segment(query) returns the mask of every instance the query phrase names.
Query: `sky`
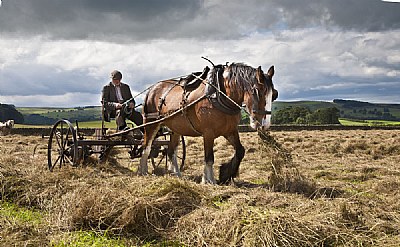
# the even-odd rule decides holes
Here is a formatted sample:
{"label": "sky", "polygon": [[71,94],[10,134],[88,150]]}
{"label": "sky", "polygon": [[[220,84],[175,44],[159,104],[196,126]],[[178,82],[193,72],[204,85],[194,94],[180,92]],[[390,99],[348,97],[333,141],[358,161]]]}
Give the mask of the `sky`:
{"label": "sky", "polygon": [[362,0],[156,0],[0,0],[0,103],[36,107],[68,107],[100,105],[101,88],[110,81],[109,73],[116,68],[123,73],[123,82],[129,84],[138,103],[144,98],[143,91],[160,80],[187,75],[210,65],[202,56],[206,57],[216,64],[243,62],[255,68],[259,66],[266,72],[271,65],[275,66],[274,86],[279,92],[279,101],[351,99],[379,103],[400,103],[400,1]]}

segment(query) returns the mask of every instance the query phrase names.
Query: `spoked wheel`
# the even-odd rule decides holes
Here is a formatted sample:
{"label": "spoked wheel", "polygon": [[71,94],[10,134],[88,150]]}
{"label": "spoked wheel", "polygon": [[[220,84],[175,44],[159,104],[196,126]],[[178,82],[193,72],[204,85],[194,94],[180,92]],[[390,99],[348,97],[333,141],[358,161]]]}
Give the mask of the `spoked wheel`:
{"label": "spoked wheel", "polygon": [[[165,167],[167,167],[167,161],[168,163],[167,156],[167,147],[165,146],[159,146],[154,144],[154,141],[152,146],[149,157],[151,161],[153,168],[153,170],[157,170],[155,169],[159,168],[160,164],[163,163],[165,164]],[[160,140],[164,141],[167,140],[167,135],[160,135],[154,140]]]}
{"label": "spoked wheel", "polygon": [[180,142],[178,146],[177,154],[177,158],[178,164],[180,168],[180,171],[182,171],[184,170],[184,166],[186,157],[186,146],[184,136],[181,136],[181,138]]}
{"label": "spoked wheel", "polygon": [[[153,169],[157,169],[160,165],[162,163],[164,163],[167,170],[168,163],[167,165],[168,160],[167,155],[167,146],[162,146],[158,147],[154,145],[150,153],[150,158],[152,163]],[[178,149],[176,155],[177,155],[177,159],[178,165],[181,171],[184,169],[184,164],[186,156],[186,146],[184,136],[180,136],[180,141],[178,145]],[[168,140],[171,136],[168,134],[159,137],[155,140]]]}
{"label": "spoked wheel", "polygon": [[57,165],[61,168],[64,164],[75,166],[77,166],[78,160],[78,156],[77,158],[78,151],[76,133],[74,128],[72,124],[67,120],[58,120],[54,125],[52,129],[49,137],[48,148],[48,167],[51,172]]}

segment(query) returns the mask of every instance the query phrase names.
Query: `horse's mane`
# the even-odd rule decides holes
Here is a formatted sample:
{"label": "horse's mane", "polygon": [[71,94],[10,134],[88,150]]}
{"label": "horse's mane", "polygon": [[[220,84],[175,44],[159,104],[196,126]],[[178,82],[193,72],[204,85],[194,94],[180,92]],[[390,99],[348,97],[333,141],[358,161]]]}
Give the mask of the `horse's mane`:
{"label": "horse's mane", "polygon": [[240,88],[243,90],[250,91],[255,83],[257,83],[256,73],[256,69],[252,67],[242,63],[231,63],[227,68],[227,69],[229,73],[228,78],[228,84],[236,88]]}
{"label": "horse's mane", "polygon": [[[253,85],[256,83],[258,83],[257,79],[256,74],[257,69],[254,68],[243,63],[232,63],[227,68],[229,72],[228,81],[229,85],[246,90],[251,90]],[[266,74],[264,74],[265,78],[265,82],[269,88],[274,88],[271,78]]]}

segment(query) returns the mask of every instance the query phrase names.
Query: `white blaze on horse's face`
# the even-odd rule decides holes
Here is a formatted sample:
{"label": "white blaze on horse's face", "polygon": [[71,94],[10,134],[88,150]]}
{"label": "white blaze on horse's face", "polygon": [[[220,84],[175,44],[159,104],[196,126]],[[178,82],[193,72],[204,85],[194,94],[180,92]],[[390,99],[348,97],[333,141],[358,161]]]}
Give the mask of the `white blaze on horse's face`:
{"label": "white blaze on horse's face", "polygon": [[262,114],[262,118],[261,119],[257,119],[255,115],[250,115],[250,124],[251,128],[256,129],[262,128],[260,129],[265,130],[266,130],[270,128],[271,124],[271,118],[272,100],[273,92],[272,88],[268,88],[266,93],[265,100],[264,114]]}
{"label": "white blaze on horse's face", "polygon": [[[268,88],[267,93],[266,100],[265,111],[270,113],[272,109],[272,98],[273,92],[272,88]],[[267,114],[263,117],[262,122],[262,130],[266,130],[270,128],[271,124],[271,114]]]}

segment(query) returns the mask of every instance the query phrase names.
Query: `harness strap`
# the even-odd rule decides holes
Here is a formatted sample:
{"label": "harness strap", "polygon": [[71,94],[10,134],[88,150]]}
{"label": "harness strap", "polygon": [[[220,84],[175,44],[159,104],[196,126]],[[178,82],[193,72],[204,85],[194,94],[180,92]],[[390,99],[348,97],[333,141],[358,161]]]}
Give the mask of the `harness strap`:
{"label": "harness strap", "polygon": [[239,105],[226,95],[225,87],[222,80],[221,80],[223,68],[222,64],[214,67],[209,73],[207,80],[207,84],[211,86],[206,86],[206,94],[209,100],[215,108],[225,113],[225,114],[234,115],[238,114],[240,112],[241,108]]}
{"label": "harness strap", "polygon": [[165,92],[164,93],[160,98],[160,100],[158,108],[159,112],[161,112],[161,110],[164,104],[165,105],[166,105],[165,102],[167,96],[172,90],[175,86],[179,85],[178,81],[177,83],[173,84],[172,87],[171,87]]}
{"label": "harness strap", "polygon": [[185,108],[185,106],[187,102],[187,98],[189,97],[190,93],[189,91],[188,94],[185,90],[187,89],[185,88],[184,87],[184,91],[182,95],[182,100],[181,105],[183,108],[182,114],[186,119],[189,123],[190,126],[193,131],[200,135],[202,134],[197,130],[187,114],[187,108]]}
{"label": "harness strap", "polygon": [[112,134],[105,136],[105,138],[109,138],[121,135],[121,134],[125,134],[135,130],[138,129],[154,124],[160,123],[180,113],[187,108],[193,105],[206,98],[206,97],[204,94],[203,96],[188,104],[182,108],[178,109],[179,110],[174,111],[168,115],[162,117],[158,119],[141,125],[135,126],[135,127]]}

